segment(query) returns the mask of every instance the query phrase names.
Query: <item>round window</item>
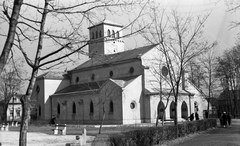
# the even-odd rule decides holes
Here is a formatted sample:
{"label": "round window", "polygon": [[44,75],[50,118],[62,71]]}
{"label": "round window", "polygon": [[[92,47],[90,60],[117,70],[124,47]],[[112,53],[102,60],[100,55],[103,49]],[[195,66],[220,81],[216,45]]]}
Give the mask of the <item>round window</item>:
{"label": "round window", "polygon": [[136,105],[133,101],[132,103],[131,101],[130,106],[131,109],[135,109]]}
{"label": "round window", "polygon": [[163,66],[162,69],[162,74],[165,78],[168,74],[168,68],[165,66]]}
{"label": "round window", "polygon": [[134,73],[134,68],[132,66],[129,70],[129,73],[132,74]]}

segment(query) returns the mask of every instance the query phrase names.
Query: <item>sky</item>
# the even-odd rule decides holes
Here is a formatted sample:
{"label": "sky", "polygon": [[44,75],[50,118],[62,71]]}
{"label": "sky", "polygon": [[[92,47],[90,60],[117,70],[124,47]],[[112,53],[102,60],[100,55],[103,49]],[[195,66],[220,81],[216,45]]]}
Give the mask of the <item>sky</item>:
{"label": "sky", "polygon": [[[239,20],[240,16],[240,10],[235,12],[229,12],[224,0],[154,0],[160,4],[159,8],[164,8],[169,10],[173,9],[177,9],[178,13],[182,15],[186,15],[190,13],[194,16],[201,16],[211,13],[205,25],[204,30],[204,37],[210,42],[217,41],[218,45],[216,46],[217,54],[221,55],[223,51],[230,48],[236,44],[237,40],[237,35],[240,31],[240,27],[231,28],[231,22],[234,21]],[[137,47],[144,46],[146,43],[143,38],[139,35],[135,35],[124,39],[125,45],[125,49],[132,49]],[[131,15],[127,14],[120,14],[116,16],[111,14],[106,14],[106,19],[107,19],[116,23],[122,24],[123,26],[127,25],[130,20],[134,18],[137,13]],[[0,33],[6,32],[8,26],[0,23],[1,27],[0,28]],[[3,47],[5,41],[4,37],[0,37],[0,52]],[[79,59],[78,65],[85,61],[89,57],[83,56]],[[86,23],[85,27],[83,31],[88,36],[88,31],[87,27],[92,26]],[[31,56],[34,57],[34,51],[31,50],[34,48],[29,47],[29,52],[32,53]],[[16,56],[21,56],[20,52],[15,51]],[[147,22],[150,20],[144,19],[141,20]],[[72,66],[67,69],[71,69],[76,66]],[[45,71],[40,71],[39,74],[41,74]],[[131,30],[126,30],[125,34]],[[30,69],[27,67],[25,68],[28,70]]]}

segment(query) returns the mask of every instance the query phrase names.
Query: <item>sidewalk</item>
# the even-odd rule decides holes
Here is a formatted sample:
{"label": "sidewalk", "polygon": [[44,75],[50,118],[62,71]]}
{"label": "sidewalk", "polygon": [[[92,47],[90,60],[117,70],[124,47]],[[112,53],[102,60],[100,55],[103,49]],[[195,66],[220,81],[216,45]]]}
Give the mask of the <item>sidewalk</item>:
{"label": "sidewalk", "polygon": [[183,140],[180,139],[175,141],[175,142],[169,144],[168,146],[240,146],[240,119],[233,119],[232,122],[232,126],[230,127],[224,128],[220,127],[219,120],[218,123],[218,127],[215,129],[205,132],[191,136],[183,138]]}

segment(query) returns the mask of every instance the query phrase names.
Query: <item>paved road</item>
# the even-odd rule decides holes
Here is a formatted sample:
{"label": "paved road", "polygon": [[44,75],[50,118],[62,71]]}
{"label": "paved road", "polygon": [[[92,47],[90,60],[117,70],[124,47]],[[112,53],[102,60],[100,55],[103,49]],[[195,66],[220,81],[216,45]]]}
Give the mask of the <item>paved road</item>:
{"label": "paved road", "polygon": [[[240,146],[240,119],[233,119],[232,127],[222,128],[219,126],[217,128],[204,133],[202,133],[187,139],[180,143],[176,143],[171,145],[174,146]],[[219,123],[217,124],[219,125]]]}

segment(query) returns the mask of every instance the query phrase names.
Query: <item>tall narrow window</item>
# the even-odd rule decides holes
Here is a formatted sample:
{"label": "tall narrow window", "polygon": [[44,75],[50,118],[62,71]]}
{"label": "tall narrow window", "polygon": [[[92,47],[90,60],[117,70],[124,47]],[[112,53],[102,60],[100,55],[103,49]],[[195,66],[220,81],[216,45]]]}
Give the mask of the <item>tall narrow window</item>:
{"label": "tall narrow window", "polygon": [[100,29],[99,31],[99,38],[103,37],[102,36],[102,33]]}
{"label": "tall narrow window", "polygon": [[111,33],[109,29],[108,28],[107,35],[109,38],[111,35]]}
{"label": "tall narrow window", "polygon": [[114,102],[110,101],[109,108],[109,112],[112,113],[114,112],[114,108],[113,103]]}
{"label": "tall narrow window", "polygon": [[58,102],[57,109],[57,114],[60,114],[60,104]]}
{"label": "tall narrow window", "polygon": [[92,32],[92,39],[94,39],[94,32]]}
{"label": "tall narrow window", "polygon": [[96,40],[98,37],[98,32],[96,31],[95,35],[96,33]]}
{"label": "tall narrow window", "polygon": [[91,100],[90,105],[90,114],[93,114],[94,110],[93,103]]}
{"label": "tall narrow window", "polygon": [[41,116],[41,106],[39,104],[39,110],[38,108],[39,116]]}
{"label": "tall narrow window", "polygon": [[76,114],[76,106],[75,102],[73,102],[72,109],[72,113],[75,114]]}
{"label": "tall narrow window", "polygon": [[112,30],[112,37],[115,38],[115,32],[116,31]]}
{"label": "tall narrow window", "polygon": [[119,35],[119,31],[117,31],[116,34],[116,38],[117,38],[121,37]]}

